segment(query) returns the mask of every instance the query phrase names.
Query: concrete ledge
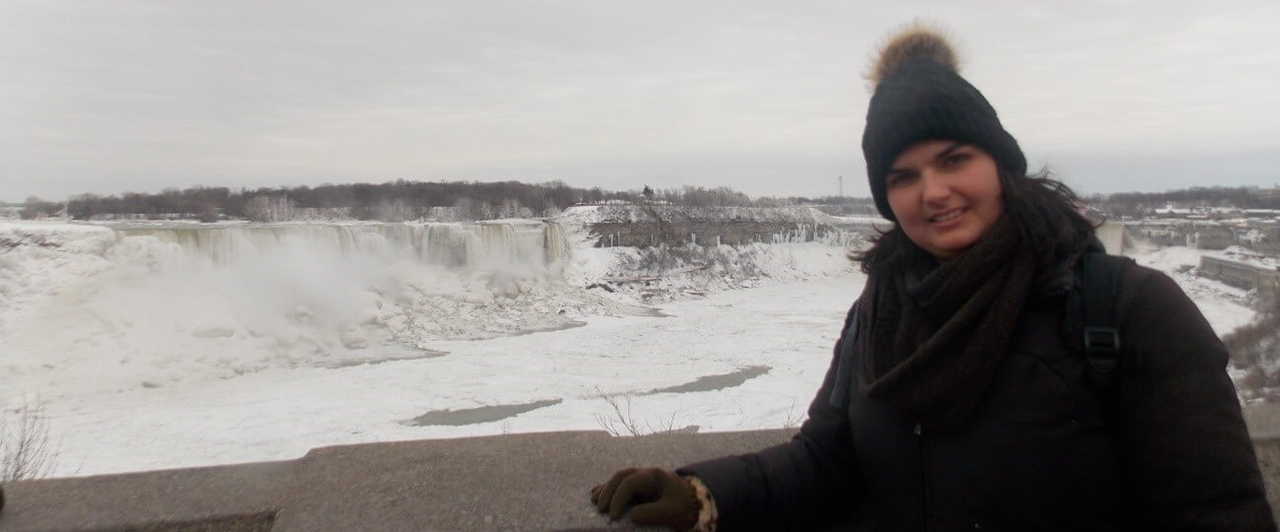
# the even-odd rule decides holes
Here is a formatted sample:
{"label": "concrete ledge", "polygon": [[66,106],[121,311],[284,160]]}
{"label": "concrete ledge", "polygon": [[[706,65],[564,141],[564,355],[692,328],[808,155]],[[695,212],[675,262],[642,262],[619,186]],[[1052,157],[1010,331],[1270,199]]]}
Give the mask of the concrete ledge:
{"label": "concrete ledge", "polygon": [[0,515],[0,532],[23,531],[110,532],[120,531],[173,532],[401,531],[510,530],[614,530],[630,528],[625,525],[611,525],[590,506],[587,492],[617,469],[631,464],[674,468],[688,462],[726,454],[748,452],[786,441],[793,429],[697,435],[675,434],[616,439],[603,432],[566,432],[356,445],[315,449],[299,460],[290,461],[77,478],[14,482],[5,485],[7,503]]}
{"label": "concrete ledge", "polygon": [[[0,515],[0,532],[26,531],[103,532],[242,532],[514,530],[579,531],[634,529],[628,522],[610,524],[589,505],[588,490],[622,466],[645,465],[673,468],[695,460],[753,451],[788,440],[794,429],[727,433],[654,435],[619,439],[602,432],[564,432],[355,445],[315,449],[299,460],[78,478],[14,482],[5,485],[7,503]],[[1272,507],[1278,509],[1276,495],[1280,488],[1280,438],[1255,439],[1260,464],[1267,478]],[[1261,428],[1280,418],[1280,407],[1250,411],[1249,418],[1257,433],[1272,434]]]}

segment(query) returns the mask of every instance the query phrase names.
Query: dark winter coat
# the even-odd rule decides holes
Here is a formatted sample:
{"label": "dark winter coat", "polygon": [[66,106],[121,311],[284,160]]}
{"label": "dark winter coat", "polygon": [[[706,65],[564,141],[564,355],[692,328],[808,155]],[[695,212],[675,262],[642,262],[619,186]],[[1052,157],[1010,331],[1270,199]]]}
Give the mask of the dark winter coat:
{"label": "dark winter coat", "polygon": [[[1086,359],[1063,333],[1066,293],[1075,278],[1068,275],[1041,290],[1020,318],[1010,351],[973,423],[958,432],[938,434],[865,397],[858,388],[856,372],[840,371],[841,359],[857,368],[854,342],[837,341],[832,364],[798,435],[790,442],[752,454],[706,461],[679,469],[682,474],[696,474],[711,490],[719,515],[719,531],[820,529],[855,517],[875,531],[1028,530],[1275,530],[1257,463],[1232,384],[1225,371],[1227,352],[1200,312],[1169,277],[1153,270],[1136,266],[1127,269],[1116,308],[1127,363],[1110,392],[1087,385]],[[850,382],[848,393],[836,381]]]}

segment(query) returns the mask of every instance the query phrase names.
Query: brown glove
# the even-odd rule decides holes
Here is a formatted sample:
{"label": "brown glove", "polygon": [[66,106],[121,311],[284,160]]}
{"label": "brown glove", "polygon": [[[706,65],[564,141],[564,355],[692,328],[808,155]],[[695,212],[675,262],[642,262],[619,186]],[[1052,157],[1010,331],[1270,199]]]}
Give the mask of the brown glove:
{"label": "brown glove", "polygon": [[611,520],[617,520],[631,508],[630,519],[641,526],[663,525],[677,532],[686,532],[697,524],[701,505],[694,489],[686,480],[670,471],[652,467],[648,468],[629,468],[618,470],[607,483],[593,487],[590,498],[600,512],[609,514]]}

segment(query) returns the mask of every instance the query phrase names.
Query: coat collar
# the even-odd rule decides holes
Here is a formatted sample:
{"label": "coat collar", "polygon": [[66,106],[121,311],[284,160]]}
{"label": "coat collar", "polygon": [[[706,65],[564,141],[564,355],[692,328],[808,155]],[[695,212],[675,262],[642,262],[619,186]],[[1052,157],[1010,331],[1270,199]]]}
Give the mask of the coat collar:
{"label": "coat collar", "polygon": [[1083,254],[1089,252],[1105,252],[1105,248],[1096,237],[1092,237],[1084,250],[1069,257],[1057,265],[1053,275],[1045,282],[1033,289],[1031,297],[1036,299],[1060,297],[1066,294],[1078,285],[1079,279],[1079,266]]}

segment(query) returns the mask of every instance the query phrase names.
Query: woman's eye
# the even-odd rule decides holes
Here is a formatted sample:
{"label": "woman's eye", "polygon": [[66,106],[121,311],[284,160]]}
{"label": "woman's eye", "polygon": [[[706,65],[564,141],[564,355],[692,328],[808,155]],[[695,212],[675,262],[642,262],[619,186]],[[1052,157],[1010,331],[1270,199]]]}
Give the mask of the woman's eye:
{"label": "woman's eye", "polygon": [[913,176],[905,173],[891,174],[886,179],[886,184],[888,188],[892,188],[906,184],[910,182],[910,180]]}
{"label": "woman's eye", "polygon": [[970,155],[966,153],[954,153],[945,157],[943,161],[945,165],[950,166],[955,166],[960,164],[966,161],[970,158]]}

